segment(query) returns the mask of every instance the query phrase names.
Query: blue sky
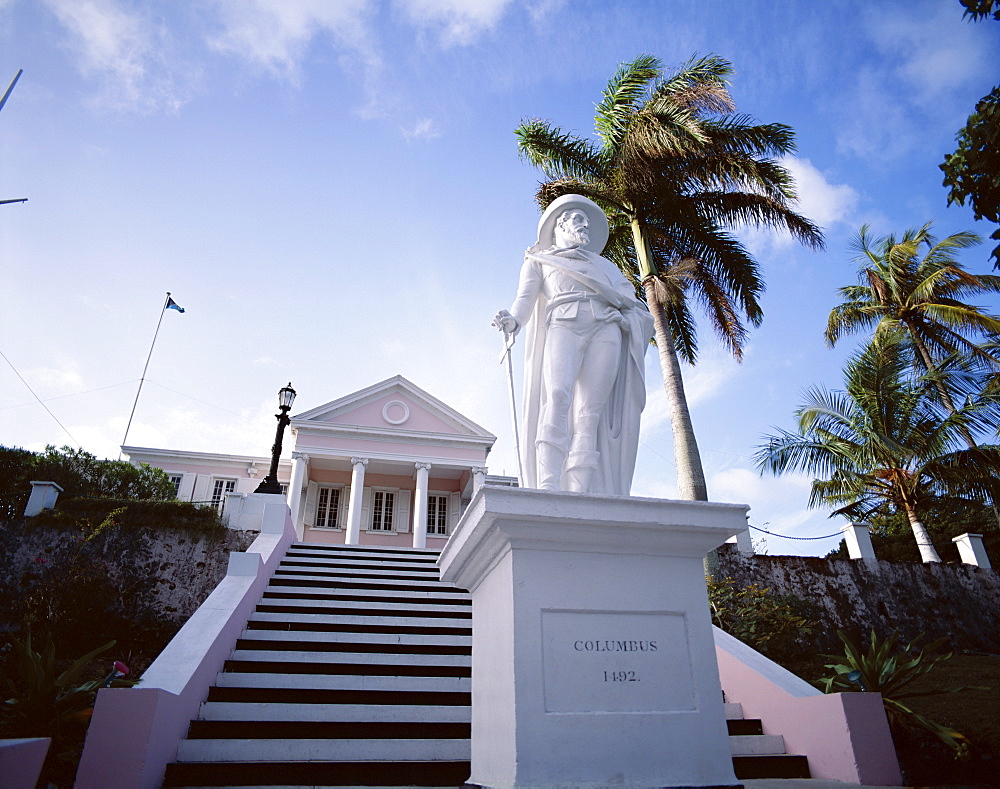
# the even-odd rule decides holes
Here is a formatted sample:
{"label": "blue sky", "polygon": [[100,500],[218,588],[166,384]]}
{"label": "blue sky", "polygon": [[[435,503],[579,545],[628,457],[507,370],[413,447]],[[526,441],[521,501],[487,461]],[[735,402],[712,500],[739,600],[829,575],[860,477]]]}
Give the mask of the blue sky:
{"label": "blue sky", "polygon": [[[732,363],[705,328],[698,367],[684,370],[713,499],[751,504],[751,524],[798,537],[832,534],[841,524],[806,508],[807,478],[760,479],[750,457],[771,426],[788,426],[807,385],[837,386],[850,343],[829,351],[821,335],[837,289],[855,279],[848,242],[864,222],[880,235],[933,221],[937,234],[992,231],[965,208],[948,206],[938,166],[973,105],[997,81],[1000,23],[967,23],[957,0],[804,3],[755,1],[565,2],[558,0],[209,0],[175,3],[116,0],[0,0],[0,82],[25,72],[0,116],[0,199],[27,197],[30,202],[0,207],[0,349],[72,436],[37,403],[9,365],[0,359],[0,444],[33,448],[78,442],[99,456],[116,456],[166,290],[188,311],[166,313],[128,442],[133,445],[266,455],[272,439],[277,388],[291,380],[300,412],[400,373],[498,435],[490,470],[515,474],[499,339],[488,322],[513,297],[522,251],[534,241],[536,172],[518,159],[513,131],[522,118],[541,117],[584,135],[592,134],[594,102],[619,63],[649,52],[676,66],[696,54],[718,53],[736,66],[731,89],[741,112],[796,129],[798,151],[786,164],[797,177],[801,211],[825,229],[827,250],[813,253],[778,235],[741,231],[766,275],[765,324],[753,333],[743,365]],[[654,352],[647,355],[649,396],[633,493],[676,496],[669,424]],[[765,538],[769,553],[824,553],[837,541],[802,542]],[[962,257],[971,270],[987,271],[985,245]]]}

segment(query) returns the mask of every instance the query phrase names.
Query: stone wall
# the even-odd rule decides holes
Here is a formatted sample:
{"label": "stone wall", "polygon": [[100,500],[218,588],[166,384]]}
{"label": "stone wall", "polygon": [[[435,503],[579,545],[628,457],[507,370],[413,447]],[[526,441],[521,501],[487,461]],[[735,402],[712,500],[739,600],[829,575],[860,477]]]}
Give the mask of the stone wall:
{"label": "stone wall", "polygon": [[[225,531],[216,535],[181,529],[142,529],[114,528],[94,539],[86,548],[87,561],[95,562],[99,572],[105,572],[125,589],[132,589],[165,618],[180,624],[191,615],[225,575],[230,551],[244,551],[256,536],[256,532]],[[60,568],[82,549],[79,532],[63,528],[33,525],[31,519],[0,523],[0,599],[12,600],[48,567]],[[0,610],[0,624],[10,626],[18,623],[4,621],[4,612]]]}
{"label": "stone wall", "polygon": [[943,636],[950,638],[950,649],[1000,653],[1000,573],[965,564],[889,562],[740,554],[734,545],[726,544],[719,551],[719,578],[730,578],[741,586],[756,583],[778,594],[790,594],[815,603],[822,611],[822,627],[814,640],[818,649],[826,651],[836,647],[835,631],[839,629],[865,635],[873,628],[882,636],[897,628],[904,643],[921,634],[927,636],[921,643]]}

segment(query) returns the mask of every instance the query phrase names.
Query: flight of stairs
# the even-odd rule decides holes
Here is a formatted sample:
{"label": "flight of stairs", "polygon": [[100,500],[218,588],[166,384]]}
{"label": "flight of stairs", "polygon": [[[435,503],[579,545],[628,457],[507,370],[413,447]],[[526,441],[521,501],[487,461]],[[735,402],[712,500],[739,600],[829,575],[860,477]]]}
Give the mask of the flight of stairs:
{"label": "flight of stairs", "polygon": [[[189,733],[166,772],[164,787],[254,786],[317,787],[352,786],[461,786],[470,774],[471,602],[467,593],[439,580],[436,551],[295,543],[283,559]],[[809,777],[805,756],[785,756],[781,735],[763,735],[760,721],[744,720],[738,703],[725,705],[736,777]]]}
{"label": "flight of stairs", "polygon": [[810,778],[807,756],[786,754],[782,735],[764,735],[761,719],[744,719],[741,705],[737,703],[725,703],[725,712],[735,773],[738,779],[777,778]]}
{"label": "flight of stairs", "polygon": [[168,765],[164,787],[225,786],[461,786],[469,775],[470,742],[471,604],[467,593],[439,580],[435,551],[426,550],[294,544],[280,564],[239,642],[179,749],[177,762]]}

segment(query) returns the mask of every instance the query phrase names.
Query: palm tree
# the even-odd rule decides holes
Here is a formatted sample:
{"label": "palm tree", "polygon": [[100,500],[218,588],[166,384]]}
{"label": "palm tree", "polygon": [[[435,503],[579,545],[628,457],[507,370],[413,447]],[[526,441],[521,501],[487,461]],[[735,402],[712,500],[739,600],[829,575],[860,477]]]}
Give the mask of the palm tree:
{"label": "palm tree", "polygon": [[834,513],[862,519],[888,509],[906,514],[924,562],[941,561],[922,522],[922,512],[931,501],[943,497],[958,497],[986,501],[1000,467],[1000,445],[960,449],[963,430],[996,430],[1000,422],[996,409],[986,402],[967,402],[949,413],[933,395],[933,385],[922,377],[915,377],[904,346],[897,336],[873,343],[851,359],[846,370],[846,392],[830,392],[813,387],[807,394],[807,402],[797,411],[798,431],[770,435],[755,455],[760,470],[776,474],[802,470],[819,476],[813,480],[809,506],[836,505]]}
{"label": "palm tree", "polygon": [[794,196],[790,174],[775,159],[794,150],[792,129],[780,124],[756,124],[746,116],[737,114],[725,81],[733,72],[731,64],[716,55],[692,60],[665,77],[660,60],[646,54],[621,66],[609,82],[595,113],[597,144],[539,119],[524,121],[516,131],[521,156],[542,170],[546,179],[537,193],[542,209],[562,194],[577,193],[596,201],[608,215],[612,230],[605,252],[633,282],[651,310],[665,387],[670,405],[680,497],[707,501],[707,487],[681,379],[679,358],[693,364],[697,356],[697,335],[690,301],[698,302],[721,339],[739,361],[747,335],[746,322],[755,327],[763,320],[758,298],[764,287],[756,261],[728,229],[743,225],[784,228],[811,247],[823,246],[820,229],[789,208]]}
{"label": "palm tree", "polygon": [[[956,252],[980,244],[982,238],[971,232],[956,233],[938,242],[927,223],[921,229],[907,229],[899,241],[892,235],[875,239],[871,237],[868,225],[863,226],[853,244],[859,264],[858,284],[840,289],[844,302],[831,311],[825,336],[831,348],[842,335],[873,329],[876,339],[893,334],[902,334],[911,345],[914,364],[925,373],[930,373],[949,359],[963,356],[980,368],[995,373],[1000,371],[1000,359],[981,345],[983,339],[1000,332],[1000,318],[964,301],[968,298],[1000,291],[1000,276],[970,274],[954,257]],[[942,403],[954,412],[953,394],[944,375],[936,384]],[[971,435],[966,442],[973,446]],[[920,258],[921,248],[927,249]]]}

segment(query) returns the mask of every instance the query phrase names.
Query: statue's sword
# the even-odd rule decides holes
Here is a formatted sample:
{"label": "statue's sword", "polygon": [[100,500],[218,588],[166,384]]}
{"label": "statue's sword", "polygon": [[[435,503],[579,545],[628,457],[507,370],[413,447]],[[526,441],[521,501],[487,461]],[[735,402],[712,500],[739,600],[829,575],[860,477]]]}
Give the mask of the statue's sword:
{"label": "statue's sword", "polygon": [[520,485],[524,485],[524,479],[520,449],[519,435],[516,408],[516,401],[513,372],[511,350],[515,342],[515,336],[501,323],[494,320],[493,325],[502,330],[504,347],[498,362],[503,365],[506,360],[509,395],[509,400],[515,449],[518,467],[518,480]]}

